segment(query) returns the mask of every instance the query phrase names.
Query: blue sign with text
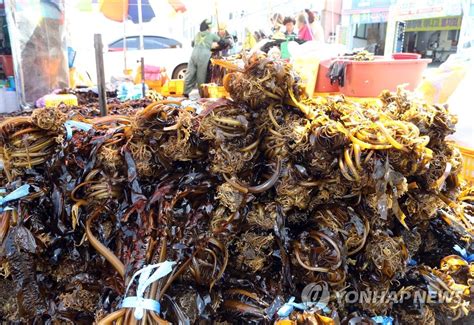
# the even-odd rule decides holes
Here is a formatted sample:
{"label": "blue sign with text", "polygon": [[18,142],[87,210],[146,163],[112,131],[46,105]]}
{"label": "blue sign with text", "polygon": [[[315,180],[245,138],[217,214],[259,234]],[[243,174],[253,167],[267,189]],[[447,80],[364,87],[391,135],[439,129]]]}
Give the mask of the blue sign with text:
{"label": "blue sign with text", "polygon": [[352,10],[363,9],[386,8],[389,8],[391,4],[397,3],[396,2],[396,0],[352,0]]}

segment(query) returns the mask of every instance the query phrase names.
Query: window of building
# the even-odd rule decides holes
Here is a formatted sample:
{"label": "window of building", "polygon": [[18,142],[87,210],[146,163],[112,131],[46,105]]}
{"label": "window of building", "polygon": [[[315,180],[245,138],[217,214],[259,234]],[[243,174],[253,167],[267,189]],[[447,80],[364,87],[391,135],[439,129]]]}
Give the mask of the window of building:
{"label": "window of building", "polygon": [[367,24],[357,24],[356,27],[354,37],[363,39],[367,39]]}
{"label": "window of building", "polygon": [[448,33],[448,38],[446,39],[453,41],[454,41],[458,40],[459,36],[459,30],[449,30]]}

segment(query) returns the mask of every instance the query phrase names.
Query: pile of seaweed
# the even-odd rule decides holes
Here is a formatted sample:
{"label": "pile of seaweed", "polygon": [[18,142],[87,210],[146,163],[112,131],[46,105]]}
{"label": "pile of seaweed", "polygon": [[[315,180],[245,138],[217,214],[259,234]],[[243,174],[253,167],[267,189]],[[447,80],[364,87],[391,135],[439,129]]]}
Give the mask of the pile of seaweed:
{"label": "pile of seaweed", "polygon": [[[370,324],[395,322],[429,324],[465,319],[472,315],[471,286],[474,280],[474,259],[472,255],[474,188],[468,188],[460,176],[463,161],[457,149],[444,138],[454,132],[456,119],[445,106],[427,104],[411,97],[409,92],[383,93],[378,102],[356,103],[341,96],[305,99],[299,79],[288,63],[256,55],[247,61],[245,68],[231,73],[224,83],[232,98],[207,102],[200,113],[180,101],[162,100],[101,118],[94,111],[61,107],[36,109],[32,114],[6,118],[0,124],[0,156],[2,161],[0,231],[0,320],[15,322],[107,323],[193,323]],[[351,299],[369,292],[378,294],[374,299]],[[316,290],[323,287],[323,300]]]}

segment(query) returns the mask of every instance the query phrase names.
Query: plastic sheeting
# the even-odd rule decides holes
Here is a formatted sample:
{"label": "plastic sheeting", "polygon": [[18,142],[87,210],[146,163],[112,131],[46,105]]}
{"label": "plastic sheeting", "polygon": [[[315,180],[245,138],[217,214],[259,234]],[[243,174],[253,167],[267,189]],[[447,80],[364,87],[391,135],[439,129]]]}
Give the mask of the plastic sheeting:
{"label": "plastic sheeting", "polygon": [[64,16],[64,0],[5,0],[5,6],[15,68],[15,76],[20,105],[24,107],[32,107],[37,99],[57,88],[67,87],[69,82],[66,37],[66,30]]}
{"label": "plastic sheeting", "polygon": [[466,75],[448,100],[449,107],[452,113],[457,114],[458,118],[458,122],[456,126],[456,133],[451,136],[451,139],[453,139],[459,144],[470,148],[474,148],[474,128],[473,124],[474,118],[474,111],[472,108],[472,94],[473,90],[472,86],[474,83],[474,63],[472,62],[467,68]]}

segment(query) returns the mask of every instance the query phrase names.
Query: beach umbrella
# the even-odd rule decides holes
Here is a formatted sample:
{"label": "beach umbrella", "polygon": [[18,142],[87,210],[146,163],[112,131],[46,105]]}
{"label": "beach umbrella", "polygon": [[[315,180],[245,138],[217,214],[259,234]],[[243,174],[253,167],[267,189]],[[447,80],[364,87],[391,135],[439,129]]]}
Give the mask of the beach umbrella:
{"label": "beach umbrella", "polygon": [[[134,23],[139,24],[139,23],[148,22],[156,16],[156,15],[151,5],[149,0],[100,0],[99,3],[100,10],[104,15],[106,17],[112,20],[119,22],[123,22],[126,20],[130,20]],[[141,12],[141,22],[140,19],[140,10]]]}
{"label": "beach umbrella", "polygon": [[[142,78],[143,92],[143,97],[145,94],[144,75],[143,71],[144,67],[144,57],[143,53],[144,47],[143,35],[141,26],[143,22],[147,22],[155,17],[155,13],[148,0],[99,0],[99,7],[104,16],[114,21],[120,22],[124,22],[127,20],[131,20],[132,22],[140,25],[140,33],[139,37],[140,51],[142,52],[141,59]],[[126,64],[126,48],[124,48],[124,68],[127,69]],[[126,38],[125,25],[124,27],[124,39]],[[127,43],[124,40],[124,45]]]}

